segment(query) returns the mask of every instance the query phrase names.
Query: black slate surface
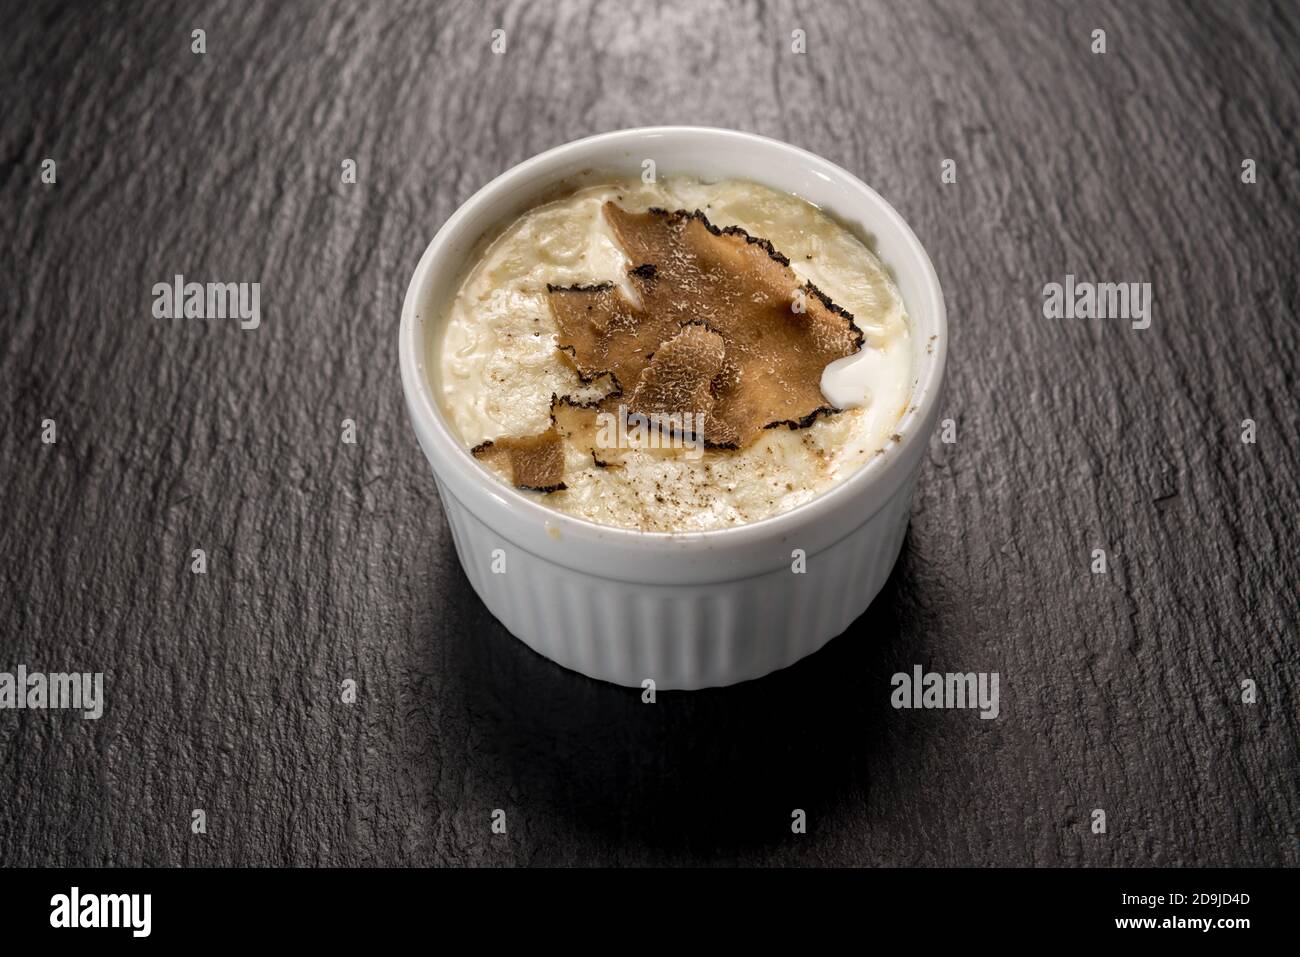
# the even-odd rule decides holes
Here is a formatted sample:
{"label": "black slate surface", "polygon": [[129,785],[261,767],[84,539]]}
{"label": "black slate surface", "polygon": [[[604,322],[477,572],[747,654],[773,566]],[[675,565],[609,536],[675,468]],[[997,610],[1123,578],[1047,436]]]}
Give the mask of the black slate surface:
{"label": "black slate surface", "polygon": [[[1297,210],[1298,16],[1292,3],[950,3],[317,3],[5,5],[0,226],[0,670],[104,671],[108,705],[98,722],[63,712],[0,711],[0,864],[711,864],[1297,864]],[[958,441],[932,443],[902,557],[886,590],[850,632],[790,671],[730,690],[641,697],[558,669],[514,640],[485,612],[460,571],[430,475],[405,419],[396,364],[396,323],[409,274],[438,225],[481,184],[533,153],[592,132],[665,122],[729,126],[790,140],[858,173],[906,216],[936,262],[951,312],[947,407]],[[890,708],[890,675],[913,667],[1000,672],[1001,717]],[[175,276],[261,283],[263,326],[152,318],[152,287]],[[1153,325],[1042,318],[1042,288],[1065,277],[1153,283]],[[1109,574],[1090,573],[1092,549],[1107,550]],[[191,574],[191,549],[207,550],[208,574]],[[791,809],[807,810],[808,834],[791,834]],[[356,704],[340,703],[341,681],[359,682]],[[342,419],[357,421],[357,444],[340,442]],[[357,161],[357,183],[341,183],[342,160]],[[943,159],[956,160],[957,183],[940,182]],[[41,183],[43,159],[56,160],[57,183]],[[495,808],[506,810],[507,834],[489,830]],[[206,30],[206,54],[190,52],[194,28]],[[807,54],[790,52],[794,29],[806,31]],[[193,809],[207,812],[207,833],[192,833]],[[1242,183],[1242,160],[1256,160],[1257,182]],[[56,421],[57,443],[40,442],[45,418]],[[1257,683],[1257,703],[1241,702],[1243,679]],[[506,30],[506,53],[489,50],[495,28]]]}

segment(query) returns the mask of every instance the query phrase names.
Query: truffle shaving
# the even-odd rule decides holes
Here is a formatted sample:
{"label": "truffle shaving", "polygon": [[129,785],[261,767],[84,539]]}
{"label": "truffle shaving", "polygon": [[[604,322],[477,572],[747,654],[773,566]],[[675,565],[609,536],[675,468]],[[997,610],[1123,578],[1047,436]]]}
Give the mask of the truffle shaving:
{"label": "truffle shaving", "polygon": [[693,324],[684,327],[672,338],[660,346],[642,372],[627,404],[629,412],[646,415],[681,416],[683,410],[696,412],[707,420],[715,404],[710,385],[724,364],[725,350],[722,337],[701,325]]}
{"label": "truffle shaving", "polygon": [[[752,237],[739,227],[715,228],[701,212],[652,210],[642,213],[629,213],[610,201],[602,210],[630,261],[641,264],[627,273],[642,305],[631,304],[613,283],[579,287],[548,287],[549,300],[560,331],[558,342],[585,381],[609,374],[616,392],[605,399],[606,407],[623,394],[638,395],[644,375],[661,348],[689,326],[704,326],[722,342],[723,359],[708,386],[711,408],[656,409],[662,412],[708,412],[704,439],[712,447],[744,448],[764,429],[782,425],[797,429],[809,425],[818,415],[834,412],[819,390],[824,366],[858,350],[864,338],[851,317],[812,285],[801,283],[786,259],[765,240]],[[660,386],[647,385],[646,401]],[[703,401],[695,389],[688,398]],[[661,383],[661,372],[651,377]]]}
{"label": "truffle shaving", "polygon": [[[599,440],[599,412],[666,417],[696,441],[701,421],[705,446],[736,450],[751,444],[764,429],[783,426],[795,429],[809,426],[818,416],[835,412],[820,391],[821,373],[829,363],[858,351],[864,339],[853,318],[810,283],[801,283],[787,261],[767,240],[753,237],[738,227],[715,228],[699,210],[629,212],[608,201],[602,211],[634,267],[626,274],[640,304],[631,303],[613,282],[567,287],[547,285],[548,300],[559,329],[557,346],[568,356],[585,388],[581,396],[552,397],[551,428],[539,435],[490,441],[472,450],[478,458],[503,460],[516,486],[543,491],[563,490],[565,442],[589,452],[596,467],[619,465],[624,451]],[[597,386],[607,387],[603,396],[590,398]]]}
{"label": "truffle shaving", "polygon": [[482,443],[471,451],[474,456],[509,471],[511,483],[521,488],[543,492],[559,491],[567,488],[563,482],[564,468],[564,446],[557,429],[553,426],[544,432],[533,436],[503,438]]}

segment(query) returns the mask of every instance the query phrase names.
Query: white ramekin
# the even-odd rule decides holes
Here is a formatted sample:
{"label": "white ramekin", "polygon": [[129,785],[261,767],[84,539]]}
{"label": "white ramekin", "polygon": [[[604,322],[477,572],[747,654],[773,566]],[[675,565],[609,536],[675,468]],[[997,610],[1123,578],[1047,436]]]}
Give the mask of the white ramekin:
{"label": "white ramekin", "polygon": [[[478,191],[440,229],[419,261],[405,297],[400,328],[400,367],[409,414],[421,447],[430,462],[460,560],[476,593],[508,630],[539,653],[582,674],[633,687],[651,678],[659,689],[691,689],[732,684],[783,668],[820,648],[861,614],[882,587],[899,553],[908,520],[912,492],[938,413],[947,342],[945,305],[933,265],[912,231],[892,207],[852,174],[804,150],[760,136],[721,129],[664,126],[600,134],[555,148],[512,168]],[[646,533],[598,525],[553,510],[500,482],[470,456],[439,408],[428,362],[441,304],[449,301],[481,239],[546,197],[596,170],[640,176],[646,159],[654,159],[657,174],[749,179],[799,196],[826,210],[870,244],[895,277],[912,323],[914,382],[910,403],[896,430],[898,440],[841,484],[797,509],[749,525],[691,534]],[[792,571],[796,548],[805,554],[806,572]]]}

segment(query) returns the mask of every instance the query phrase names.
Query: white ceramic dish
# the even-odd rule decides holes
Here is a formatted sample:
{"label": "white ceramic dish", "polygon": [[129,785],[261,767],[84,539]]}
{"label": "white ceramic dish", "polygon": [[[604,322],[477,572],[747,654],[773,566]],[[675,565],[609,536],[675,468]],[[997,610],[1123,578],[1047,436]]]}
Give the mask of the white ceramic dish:
{"label": "white ceramic dish", "polygon": [[[440,229],[419,261],[404,300],[399,347],[402,383],[412,425],[432,469],[461,563],[474,590],[506,628],[539,653],[582,674],[633,687],[652,679],[658,689],[692,689],[736,683],[788,666],[840,633],[867,608],[889,575],[905,535],[913,488],[938,416],[947,342],[945,303],[931,261],[909,227],[891,206],[852,174],[804,150],[756,135],[710,128],[666,127],[618,131],[583,139],[540,154],[501,175],[470,198]],[[752,524],[689,534],[649,533],[599,525],[555,511],[498,481],[470,456],[442,414],[430,376],[430,337],[437,335],[439,311],[454,291],[482,240],[546,197],[596,171],[640,176],[644,159],[654,159],[657,173],[748,179],[794,194],[830,212],[868,243],[894,276],[911,321],[914,382],[911,400],[896,429],[899,440],[833,489],[798,508]],[[792,571],[796,548],[804,554],[805,573]]]}

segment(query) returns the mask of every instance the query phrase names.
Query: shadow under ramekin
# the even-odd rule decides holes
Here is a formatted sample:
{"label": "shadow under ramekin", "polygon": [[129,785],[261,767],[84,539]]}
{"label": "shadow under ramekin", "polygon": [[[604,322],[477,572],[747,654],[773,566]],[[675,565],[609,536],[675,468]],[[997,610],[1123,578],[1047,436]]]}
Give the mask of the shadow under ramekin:
{"label": "shadow under ramekin", "polygon": [[[464,699],[473,724],[475,770],[512,795],[529,821],[529,841],[539,838],[532,823],[555,829],[562,845],[567,831],[615,844],[631,858],[670,863],[706,858],[763,860],[766,850],[801,841],[814,864],[816,846],[834,824],[837,806],[866,804],[873,769],[899,767],[901,750],[918,747],[926,725],[917,722],[906,734],[888,723],[892,663],[906,657],[898,617],[909,554],[907,541],[895,569],[868,611],[816,654],[780,672],[730,687],[688,692],[658,692],[655,704],[643,703],[641,691],[593,680],[556,665],[512,638],[481,604],[466,581],[451,610],[464,629],[457,648],[444,663],[456,670],[445,679]],[[791,825],[796,808],[806,812],[808,837],[793,834]]]}

